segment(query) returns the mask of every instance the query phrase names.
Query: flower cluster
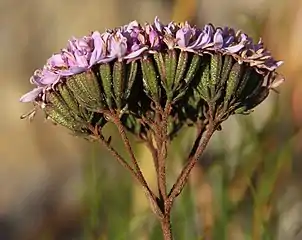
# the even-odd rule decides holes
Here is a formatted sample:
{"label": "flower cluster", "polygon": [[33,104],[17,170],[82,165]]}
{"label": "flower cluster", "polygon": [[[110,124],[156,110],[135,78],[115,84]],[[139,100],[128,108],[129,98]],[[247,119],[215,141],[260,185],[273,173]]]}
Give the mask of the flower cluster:
{"label": "flower cluster", "polygon": [[154,23],[141,25],[136,21],[131,22],[127,25],[101,33],[96,31],[87,36],[80,38],[73,38],[68,41],[67,47],[50,57],[43,68],[36,71],[29,81],[36,86],[33,90],[21,97],[20,102],[32,102],[43,110],[53,121],[66,127],[78,133],[89,133],[89,125],[96,127],[102,127],[109,118],[104,116],[104,111],[117,112],[127,129],[138,136],[145,135],[150,126],[142,125],[142,119],[154,119],[154,108],[170,106],[172,110],[169,119],[169,134],[174,135],[186,122],[207,121],[209,114],[213,118],[217,118],[217,122],[222,122],[230,115],[238,113],[247,113],[266,98],[271,88],[280,84],[276,80],[279,75],[275,71],[283,63],[274,59],[261,41],[255,43],[244,33],[227,27],[223,28],[209,24],[201,28],[185,23],[171,23],[163,25],[156,16]]}
{"label": "flower cluster", "polygon": [[30,102],[43,99],[43,92],[49,88],[64,80],[68,76],[83,72],[97,64],[107,63],[116,59],[120,60],[125,59],[132,61],[140,57],[167,49],[179,49],[201,55],[208,53],[221,52],[219,53],[231,55],[240,63],[247,63],[260,73],[276,70],[283,62],[274,60],[269,51],[265,49],[262,42],[255,43],[245,34],[228,27],[222,28],[215,28],[212,24],[205,25],[202,30],[187,23],[177,24],[172,22],[164,26],[156,16],[153,24],[140,25],[136,20],[122,27],[112,30],[108,30],[101,35],[97,30],[88,36],[80,38],[73,38],[69,40],[67,48],[49,58],[46,64],[43,68],[36,71],[29,81],[37,86],[35,89],[21,97],[21,102]]}

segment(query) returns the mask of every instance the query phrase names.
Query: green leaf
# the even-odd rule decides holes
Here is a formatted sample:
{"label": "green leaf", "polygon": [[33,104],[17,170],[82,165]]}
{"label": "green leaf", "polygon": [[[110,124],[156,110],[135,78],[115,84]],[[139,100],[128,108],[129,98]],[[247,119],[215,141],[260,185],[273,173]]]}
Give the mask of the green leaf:
{"label": "green leaf", "polygon": [[160,91],[156,74],[156,72],[155,68],[151,59],[146,58],[141,60],[143,76],[144,85],[147,91],[150,95],[153,100],[157,102],[161,101],[160,100]]}
{"label": "green leaf", "polygon": [[110,64],[101,64],[99,68],[100,72],[100,73],[102,84],[104,91],[105,95],[105,99],[107,103],[109,108],[111,108],[113,107],[112,102],[112,77]]}
{"label": "green leaf", "polygon": [[131,93],[133,85],[136,79],[138,67],[138,65],[137,61],[132,61],[131,63],[127,65],[127,78],[126,85],[125,95],[124,97],[126,101],[129,97]]}
{"label": "green leaf", "polygon": [[177,89],[179,84],[184,77],[185,72],[187,67],[188,57],[188,53],[185,51],[181,51],[179,55],[178,60],[176,71],[174,84],[173,89],[175,90]]}
{"label": "green leaf", "polygon": [[157,67],[160,77],[162,80],[166,79],[166,75],[165,60],[163,54],[164,53],[155,53],[153,56],[154,59],[156,63]]}
{"label": "green leaf", "polygon": [[199,83],[197,87],[197,89],[199,92],[199,93],[204,100],[209,101],[210,99],[210,93],[209,89],[210,85],[210,64],[208,61],[202,70],[201,75],[201,77]]}
{"label": "green leaf", "polygon": [[117,107],[120,110],[122,107],[122,98],[124,94],[124,90],[125,74],[125,64],[122,62],[117,61],[114,63],[113,70],[113,88],[115,97],[114,101],[115,100]]}
{"label": "green leaf", "polygon": [[243,96],[246,98],[251,98],[256,95],[262,86],[264,81],[264,76],[263,76],[255,71],[256,70],[252,70],[250,77],[242,93],[242,97]]}
{"label": "green leaf", "polygon": [[234,62],[234,60],[232,56],[225,55],[223,59],[223,64],[221,73],[221,77],[220,81],[219,86],[220,87],[224,86],[225,82],[227,81],[231,70]]}
{"label": "green leaf", "polygon": [[82,79],[83,83],[85,84],[88,91],[90,95],[90,98],[94,100],[96,105],[100,105],[100,108],[102,104],[101,101],[101,96],[100,87],[96,76],[94,72],[90,70],[89,70],[84,73],[79,75]]}
{"label": "green leaf", "polygon": [[184,79],[187,84],[189,84],[195,76],[197,72],[201,65],[201,56],[200,56],[196,54],[194,54],[188,70]]}
{"label": "green leaf", "polygon": [[255,107],[265,100],[268,96],[269,94],[269,89],[266,87],[260,87],[259,91],[256,93],[250,98],[246,100],[245,101],[246,106],[247,104],[248,109],[251,109]]}
{"label": "green leaf", "polygon": [[92,71],[88,71],[83,73],[68,77],[69,78],[65,81],[68,87],[73,93],[73,94],[79,103],[89,109],[93,111],[98,111],[98,110],[103,108],[103,105],[100,91],[99,86],[97,82],[97,78],[96,77]]}
{"label": "green leaf", "polygon": [[59,113],[64,116],[67,119],[72,119],[73,117],[73,113],[69,110],[71,110],[68,106],[64,100],[59,94],[55,92],[52,92],[47,94],[47,101],[49,101],[49,105],[57,112],[61,112]]}
{"label": "green leaf", "polygon": [[176,70],[177,64],[177,55],[175,50],[169,50],[165,55],[165,62],[166,76],[166,80],[162,79],[163,83],[163,85],[166,85],[166,88],[168,101],[171,101],[173,96],[173,91],[172,91],[175,79]]}
{"label": "green leaf", "polygon": [[245,67],[245,71],[242,78],[240,82],[237,90],[236,91],[236,97],[240,98],[241,97],[244,90],[248,81],[250,81],[252,70],[250,67]]}
{"label": "green leaf", "polygon": [[226,86],[226,90],[224,100],[224,105],[227,107],[229,103],[233,96],[235,96],[235,91],[241,79],[243,66],[240,64],[236,62],[232,67],[229,76],[227,80]]}
{"label": "green leaf", "polygon": [[75,97],[71,91],[72,90],[69,90],[67,86],[63,84],[58,84],[58,90],[62,98],[65,102],[66,104],[75,115],[79,115],[79,106],[77,102]]}
{"label": "green leaf", "polygon": [[78,84],[75,76],[71,76],[67,78],[66,84],[68,87],[73,93],[73,94],[79,103],[83,105],[83,104],[87,105],[87,100],[86,96],[88,95],[87,90],[86,88],[82,89],[81,88]]}
{"label": "green leaf", "polygon": [[210,68],[211,70],[210,85],[211,90],[214,90],[211,92],[212,98],[215,94],[215,89],[220,81],[220,74],[222,67],[222,58],[221,54],[213,54],[211,57]]}
{"label": "green leaf", "polygon": [[44,109],[45,114],[46,112],[47,117],[51,119],[54,123],[61,125],[73,131],[75,131],[75,126],[77,125],[75,121],[71,116],[67,116],[63,114],[59,111],[50,106],[46,106]]}

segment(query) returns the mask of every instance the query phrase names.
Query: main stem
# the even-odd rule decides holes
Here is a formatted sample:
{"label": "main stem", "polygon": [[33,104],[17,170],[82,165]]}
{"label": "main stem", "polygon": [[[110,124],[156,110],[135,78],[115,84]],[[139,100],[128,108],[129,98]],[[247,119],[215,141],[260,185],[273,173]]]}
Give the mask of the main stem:
{"label": "main stem", "polygon": [[167,105],[163,111],[160,106],[157,106],[156,111],[156,120],[155,122],[157,126],[157,133],[155,133],[159,136],[156,138],[157,147],[158,155],[157,153],[158,161],[158,173],[157,171],[158,179],[158,184],[160,195],[161,201],[165,202],[168,196],[167,197],[166,174],[166,166],[167,152],[168,132],[167,134],[168,117],[169,115],[171,110],[170,105]]}
{"label": "main stem", "polygon": [[155,161],[157,170],[158,184],[160,196],[158,197],[151,191],[142,173],[132,150],[130,143],[120,119],[111,114],[112,120],[117,126],[126,148],[130,155],[133,167],[128,164],[110,145],[96,129],[91,128],[93,132],[95,131],[95,135],[99,137],[100,142],[112,153],[123,166],[127,168],[143,187],[147,196],[150,201],[152,210],[160,220],[164,240],[173,240],[171,223],[170,218],[172,205],[176,197],[180,194],[187,182],[190,173],[192,169],[196,164],[199,157],[205,149],[211,137],[215,130],[215,122],[210,121],[208,128],[203,139],[203,130],[200,131],[194,145],[188,161],[172,188],[169,194],[167,194],[166,185],[166,171],[165,171],[167,155],[167,148],[168,136],[167,131],[168,117],[171,110],[170,106],[168,104],[162,112],[161,109],[157,108],[157,115],[155,123],[155,136],[156,148],[152,147],[152,142],[150,142],[153,151],[153,157]]}
{"label": "main stem", "polygon": [[159,218],[160,220],[163,236],[164,240],[173,240],[172,233],[172,229],[170,219],[171,209],[172,203],[168,199],[167,189],[166,174],[167,147],[168,141],[168,134],[167,130],[168,122],[168,118],[171,111],[171,105],[167,104],[163,110],[160,105],[157,105],[155,109],[156,110],[155,125],[154,127],[155,131],[156,154],[153,155],[156,157],[155,162],[158,163],[156,171],[158,184],[159,196],[159,203],[158,203],[163,215]]}
{"label": "main stem", "polygon": [[172,231],[171,223],[170,218],[170,214],[168,214],[163,218],[161,220],[161,227],[163,234],[164,240],[173,240]]}

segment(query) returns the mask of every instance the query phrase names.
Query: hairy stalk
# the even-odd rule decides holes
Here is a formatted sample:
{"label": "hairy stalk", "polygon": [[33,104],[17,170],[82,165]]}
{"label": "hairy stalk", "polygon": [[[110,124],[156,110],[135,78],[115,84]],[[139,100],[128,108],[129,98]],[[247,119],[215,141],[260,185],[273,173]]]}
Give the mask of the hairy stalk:
{"label": "hairy stalk", "polygon": [[161,227],[163,234],[164,240],[173,240],[172,230],[170,218],[170,214],[168,214],[163,218],[161,220]]}
{"label": "hairy stalk", "polygon": [[138,177],[141,184],[145,189],[146,194],[150,201],[151,207],[153,211],[159,218],[163,218],[164,211],[161,207],[161,198],[158,202],[158,199],[148,185],[148,184],[141,170],[135,157],[134,153],[130,144],[129,138],[127,136],[124,128],[121,121],[117,118],[113,120],[118,129],[123,141],[127,151],[130,154],[131,160],[135,168]]}
{"label": "hairy stalk", "polygon": [[91,126],[90,129],[91,130],[98,141],[99,142],[111,153],[114,158],[116,158],[119,163],[128,170],[129,170],[133,177],[140,182],[137,174],[134,170],[113,147],[111,147],[109,143],[99,131],[99,130]]}
{"label": "hairy stalk", "polygon": [[159,219],[160,221],[164,240],[173,240],[172,234],[172,230],[170,218],[171,218],[171,204],[168,198],[167,190],[166,175],[167,146],[168,142],[168,134],[167,132],[168,118],[171,111],[171,105],[167,104],[164,110],[158,105],[155,110],[156,111],[155,126],[156,131],[154,137],[156,145],[155,154],[152,156],[157,159],[153,160],[158,164],[157,173],[158,189],[160,196],[159,207],[162,209],[163,217]]}
{"label": "hairy stalk", "polygon": [[111,147],[107,141],[105,140],[103,136],[99,136],[99,140],[98,140],[111,154],[120,164],[128,170],[129,170],[132,176],[140,183],[141,183],[141,181],[138,175],[134,170],[124,159],[115,149]]}
{"label": "hairy stalk", "polygon": [[136,158],[133,151],[128,137],[127,136],[125,129],[120,119],[120,113],[113,113],[115,112],[111,110],[109,111],[99,111],[102,113],[111,119],[111,120],[116,126],[117,127],[127,151],[129,154],[136,173],[139,179],[140,183],[148,189],[150,189],[147,183],[139,166]]}
{"label": "hairy stalk", "polygon": [[98,131],[97,129],[91,128],[98,140],[111,154],[122,166],[126,168],[137,181],[143,188],[145,194],[150,202],[151,208],[154,213],[160,218],[164,217],[163,216],[162,210],[160,208],[158,204],[158,199],[151,189],[149,187],[144,177],[134,170],[120,154],[112,147],[110,145]]}
{"label": "hairy stalk", "polygon": [[[189,175],[191,171],[196,164],[198,160],[198,159],[202,154],[206,148],[207,145],[210,140],[210,139],[215,131],[215,123],[212,121],[210,121],[204,137],[202,137],[198,136],[194,144],[193,149],[197,142],[198,146],[196,150],[191,152],[188,162],[187,163],[180,174],[172,188],[169,194],[169,198],[172,203],[173,203],[174,199],[180,194],[186,184],[188,180]],[[194,152],[195,152],[192,156],[191,154]]]}
{"label": "hairy stalk", "polygon": [[126,134],[125,130],[119,118],[115,119],[117,120],[114,120],[115,123],[121,136],[127,151],[129,154],[132,162],[136,171],[140,178],[143,184],[147,186],[147,183],[139,166],[131,146],[130,143],[129,139]]}
{"label": "hairy stalk", "polygon": [[[161,107],[157,105],[156,112],[157,112],[156,123],[158,127],[158,132],[157,134],[158,136],[156,140],[158,155],[157,153],[158,159],[158,185],[160,193],[161,200],[165,203],[168,197],[167,191],[166,180],[166,170],[167,148],[168,136],[167,132],[168,118],[171,109],[170,105],[167,105],[163,111]],[[164,209],[165,214],[166,214],[166,210]]]}

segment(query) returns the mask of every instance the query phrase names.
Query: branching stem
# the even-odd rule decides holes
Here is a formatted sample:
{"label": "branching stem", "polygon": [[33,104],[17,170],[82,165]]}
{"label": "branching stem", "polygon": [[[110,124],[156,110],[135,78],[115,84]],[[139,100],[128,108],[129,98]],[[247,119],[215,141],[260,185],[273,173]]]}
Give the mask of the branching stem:
{"label": "branching stem", "polygon": [[[216,129],[216,124],[213,120],[213,115],[211,109],[207,119],[209,121],[205,130],[205,125],[198,125],[198,134],[189,156],[187,162],[181,172],[168,195],[167,189],[166,174],[167,146],[169,141],[168,130],[168,119],[172,109],[170,104],[167,104],[163,110],[159,104],[155,106],[154,105],[155,117],[154,121],[150,127],[153,129],[152,134],[148,137],[147,145],[151,152],[154,161],[157,177],[159,196],[158,198],[149,187],[138,164],[123,125],[118,114],[111,111],[105,113],[117,127],[126,149],[130,156],[133,167],[128,164],[110,145],[101,134],[97,133],[98,139],[125,168],[129,170],[136,180],[142,185],[149,200],[153,211],[159,219],[161,224],[164,240],[173,240],[171,224],[171,211],[174,200],[182,191],[188,180],[191,171],[204,151],[209,141]],[[155,143],[152,142],[154,138]]]}
{"label": "branching stem", "polygon": [[[164,202],[167,200],[168,196],[167,192],[166,175],[166,168],[167,150],[168,136],[167,129],[168,123],[168,119],[171,109],[170,105],[167,105],[163,111],[161,107],[162,106],[157,106],[156,109],[156,120],[155,120],[157,127],[157,131],[159,131],[155,134],[157,135],[156,139],[157,147],[158,155],[157,153],[158,159],[158,184],[160,195],[161,201]],[[166,212],[164,208],[164,212]]]}
{"label": "branching stem", "polygon": [[158,199],[157,197],[149,187],[138,165],[128,139],[128,138],[125,133],[125,131],[123,131],[125,135],[123,138],[124,142],[125,142],[124,138],[126,136],[126,141],[127,140],[130,147],[130,149],[127,148],[127,150],[134,158],[131,160],[135,160],[136,164],[134,164],[139,170],[140,171],[135,171],[119,153],[111,146],[110,146],[109,142],[105,140],[102,134],[100,134],[99,130],[92,128],[91,129],[91,130],[97,138],[98,140],[111,154],[120,164],[128,170],[138,183],[142,186],[145,193],[150,203],[152,210],[159,218],[163,217],[162,211],[159,206],[158,203]]}
{"label": "branching stem", "polygon": [[[198,137],[197,138],[195,142],[192,150],[190,154],[188,162],[187,162],[172,188],[169,194],[169,198],[172,203],[173,203],[174,199],[180,194],[186,184],[188,180],[189,175],[191,171],[204,151],[214,132],[216,128],[215,123],[211,120],[206,131],[204,137],[202,135],[202,131]],[[195,146],[199,146],[195,149],[194,151]]]}

